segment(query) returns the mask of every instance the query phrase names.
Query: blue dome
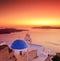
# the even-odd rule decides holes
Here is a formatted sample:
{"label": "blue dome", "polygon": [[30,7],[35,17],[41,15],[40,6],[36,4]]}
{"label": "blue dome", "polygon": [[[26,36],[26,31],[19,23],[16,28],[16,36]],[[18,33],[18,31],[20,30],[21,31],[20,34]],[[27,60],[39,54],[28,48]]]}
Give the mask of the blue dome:
{"label": "blue dome", "polygon": [[24,40],[16,40],[12,43],[11,47],[12,49],[16,49],[19,50],[28,48],[28,46]]}

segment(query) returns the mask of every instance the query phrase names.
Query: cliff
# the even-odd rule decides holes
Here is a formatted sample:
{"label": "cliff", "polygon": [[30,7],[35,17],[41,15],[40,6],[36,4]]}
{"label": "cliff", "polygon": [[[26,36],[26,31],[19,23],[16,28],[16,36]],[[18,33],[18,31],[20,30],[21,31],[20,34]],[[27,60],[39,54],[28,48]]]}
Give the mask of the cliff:
{"label": "cliff", "polygon": [[9,28],[3,28],[5,29],[0,29],[0,34],[9,34],[14,32],[18,32],[27,31],[29,30],[21,29]]}

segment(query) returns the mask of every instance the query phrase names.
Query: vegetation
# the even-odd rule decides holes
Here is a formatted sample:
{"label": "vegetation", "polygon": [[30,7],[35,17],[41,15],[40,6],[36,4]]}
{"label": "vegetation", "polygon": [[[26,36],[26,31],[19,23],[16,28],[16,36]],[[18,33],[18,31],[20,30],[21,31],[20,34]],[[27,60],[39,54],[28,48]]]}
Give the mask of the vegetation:
{"label": "vegetation", "polygon": [[51,59],[54,61],[60,61],[60,57],[56,55]]}

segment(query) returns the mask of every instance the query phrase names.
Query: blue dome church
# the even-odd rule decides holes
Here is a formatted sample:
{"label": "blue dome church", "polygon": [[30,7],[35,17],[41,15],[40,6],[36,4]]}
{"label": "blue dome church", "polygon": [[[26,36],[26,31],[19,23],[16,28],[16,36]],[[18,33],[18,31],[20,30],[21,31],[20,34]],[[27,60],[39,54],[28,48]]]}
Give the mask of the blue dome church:
{"label": "blue dome church", "polygon": [[23,51],[27,50],[28,46],[26,42],[23,40],[16,40],[12,43],[11,48],[15,51],[16,55],[17,53],[18,55],[23,53]]}

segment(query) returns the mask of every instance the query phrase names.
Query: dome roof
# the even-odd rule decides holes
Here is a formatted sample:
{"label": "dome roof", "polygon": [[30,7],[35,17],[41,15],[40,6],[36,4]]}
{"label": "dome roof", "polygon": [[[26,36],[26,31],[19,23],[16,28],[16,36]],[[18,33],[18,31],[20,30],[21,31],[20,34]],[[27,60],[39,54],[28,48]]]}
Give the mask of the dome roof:
{"label": "dome roof", "polygon": [[16,40],[12,43],[11,48],[14,49],[20,50],[28,48],[28,46],[24,40]]}

